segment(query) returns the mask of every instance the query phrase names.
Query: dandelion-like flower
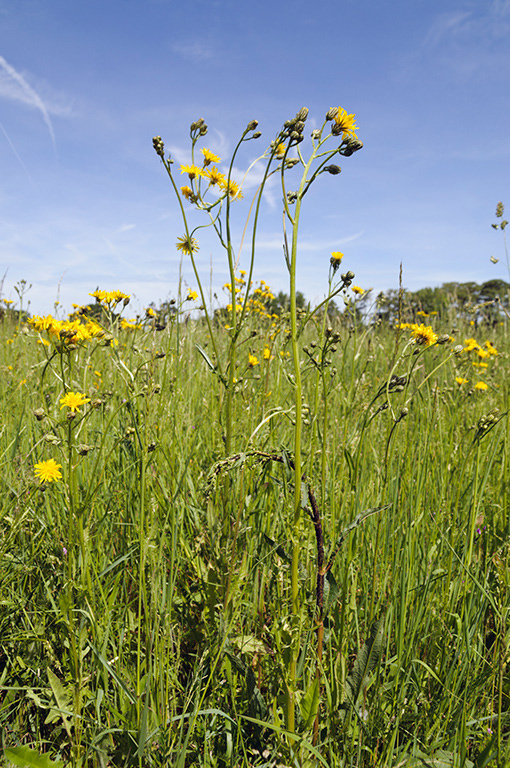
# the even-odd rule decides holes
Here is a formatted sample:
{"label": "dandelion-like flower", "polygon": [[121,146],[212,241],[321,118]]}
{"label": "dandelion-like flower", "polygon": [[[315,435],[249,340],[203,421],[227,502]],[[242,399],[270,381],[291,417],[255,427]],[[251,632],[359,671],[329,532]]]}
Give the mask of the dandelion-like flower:
{"label": "dandelion-like flower", "polygon": [[199,249],[198,243],[196,239],[192,237],[183,236],[178,238],[178,242],[176,244],[176,248],[183,253],[189,255],[196,253]]}
{"label": "dandelion-like flower", "polygon": [[426,326],[423,324],[411,324],[412,337],[416,342],[416,343],[427,347],[436,343],[438,338],[437,334],[433,330],[430,326]]}
{"label": "dandelion-like flower", "polygon": [[461,377],[456,377],[455,379],[456,383],[460,386],[466,383],[468,383],[468,379]]}
{"label": "dandelion-like flower", "polygon": [[193,165],[181,165],[181,174],[187,173],[191,181],[198,176],[203,176],[203,170],[197,166]]}
{"label": "dandelion-like flower", "polygon": [[61,411],[63,407],[67,407],[73,412],[79,412],[79,407],[91,401],[84,394],[76,392],[68,392],[60,399]]}
{"label": "dandelion-like flower", "polygon": [[249,352],[248,361],[249,367],[252,368],[259,364],[259,362],[258,358],[254,355],[250,353]]}
{"label": "dandelion-like flower", "polygon": [[34,465],[34,474],[40,483],[58,481],[62,479],[62,473],[59,471],[62,465],[57,463],[53,458],[48,460],[39,462]]}
{"label": "dandelion-like flower", "polygon": [[186,198],[185,199],[189,201],[193,196],[193,191],[190,187],[185,185],[185,186],[180,187],[182,195]]}
{"label": "dandelion-like flower", "polygon": [[221,158],[216,155],[206,148],[202,148],[201,151],[204,157],[204,167],[212,163],[217,163],[221,162]]}
{"label": "dandelion-like flower", "polygon": [[211,168],[207,168],[204,172],[204,177],[208,179],[211,186],[213,186],[217,184],[221,186],[226,184],[226,179],[223,173],[221,173],[217,167],[213,166]]}
{"label": "dandelion-like flower", "polygon": [[338,110],[334,122],[334,132],[338,134],[342,132],[342,139],[349,137],[356,139],[358,138],[355,132],[359,128],[355,123],[355,114],[348,114],[346,110],[338,106]]}
{"label": "dandelion-like flower", "polygon": [[362,288],[358,286],[353,285],[351,288],[353,292],[359,295],[363,295],[365,292],[366,291]]}
{"label": "dandelion-like flower", "polygon": [[488,390],[488,386],[485,382],[481,381],[480,381],[476,383],[474,389],[478,391],[484,391]]}
{"label": "dandelion-like flower", "polygon": [[194,301],[198,299],[198,293],[195,291],[190,290],[192,289],[188,289],[188,293],[187,300],[192,301]]}
{"label": "dandelion-like flower", "polygon": [[244,196],[238,183],[231,179],[229,181],[227,180],[221,183],[222,188],[227,192],[232,200],[237,199],[242,199]]}

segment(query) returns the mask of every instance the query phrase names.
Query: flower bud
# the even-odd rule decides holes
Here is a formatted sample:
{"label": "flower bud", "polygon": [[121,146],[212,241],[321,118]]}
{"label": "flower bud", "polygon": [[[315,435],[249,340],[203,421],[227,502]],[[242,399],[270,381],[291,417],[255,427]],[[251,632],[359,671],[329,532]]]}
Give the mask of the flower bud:
{"label": "flower bud", "polygon": [[296,115],[296,120],[298,121],[302,121],[302,122],[306,121],[309,112],[308,108],[302,107]]}
{"label": "flower bud", "polygon": [[259,131],[257,131],[253,134],[252,138],[254,139],[258,139],[263,134]]}
{"label": "flower bud", "polygon": [[161,136],[157,136],[152,138],[154,149],[159,156],[163,158],[164,156],[164,144],[161,138]]}
{"label": "flower bud", "polygon": [[247,131],[254,131],[255,129],[258,125],[258,121],[254,119],[255,120],[250,121],[247,126]]}
{"label": "flower bud", "polygon": [[326,115],[326,120],[329,121],[334,120],[338,114],[338,108],[334,107],[329,109]]}
{"label": "flower bud", "polygon": [[44,409],[40,408],[39,408],[35,410],[34,409],[33,414],[38,421],[40,421],[44,419],[46,415]]}
{"label": "flower bud", "polygon": [[332,175],[337,175],[341,173],[341,168],[337,165],[336,164],[332,164],[332,165],[325,166],[323,170],[326,172],[330,173]]}

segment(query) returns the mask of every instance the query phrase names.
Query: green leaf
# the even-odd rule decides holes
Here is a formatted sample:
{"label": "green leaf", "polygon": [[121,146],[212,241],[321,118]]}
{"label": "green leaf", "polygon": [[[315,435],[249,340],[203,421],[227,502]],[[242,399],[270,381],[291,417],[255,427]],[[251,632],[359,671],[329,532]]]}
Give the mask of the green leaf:
{"label": "green leaf", "polygon": [[303,697],[300,703],[300,710],[305,730],[308,730],[311,726],[317,714],[320,696],[320,680],[316,676],[311,685]]}
{"label": "green leaf", "polygon": [[383,645],[384,614],[372,625],[369,636],[358,654],[351,673],[346,680],[346,686],[350,703],[354,706],[365,682],[368,676],[375,667],[381,658]]}
{"label": "green leaf", "polygon": [[51,760],[47,754],[42,754],[35,750],[27,746],[18,746],[20,747],[4,748],[4,755],[6,759],[15,765],[24,768],[63,768],[65,762]]}
{"label": "green leaf", "polygon": [[282,559],[289,563],[292,561],[290,556],[281,545],[279,545],[266,534],[264,533],[264,537],[266,541],[276,552]]}
{"label": "green leaf", "polygon": [[216,367],[212,362],[203,348],[197,343],[195,343],[195,347],[202,357],[211,371],[216,371]]}

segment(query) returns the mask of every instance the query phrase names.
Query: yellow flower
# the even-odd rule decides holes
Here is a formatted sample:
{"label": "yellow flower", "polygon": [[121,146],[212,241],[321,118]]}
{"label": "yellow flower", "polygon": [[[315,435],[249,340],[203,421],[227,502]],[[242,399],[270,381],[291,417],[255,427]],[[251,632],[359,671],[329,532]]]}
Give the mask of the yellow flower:
{"label": "yellow flower", "polygon": [[270,360],[271,358],[271,352],[269,347],[265,347],[263,351],[263,356],[264,360]]}
{"label": "yellow flower", "polygon": [[431,345],[436,343],[438,337],[430,326],[426,326],[423,324],[411,324],[412,338],[419,344],[427,347]]}
{"label": "yellow flower", "polygon": [[73,413],[79,411],[79,407],[91,401],[84,394],[80,393],[68,392],[60,399],[61,409],[67,406]]}
{"label": "yellow flower", "polygon": [[460,387],[463,384],[468,383],[468,379],[460,377],[456,377],[455,380]]}
{"label": "yellow flower", "polygon": [[249,367],[253,368],[254,367],[259,364],[259,360],[256,356],[249,353],[248,360]]}
{"label": "yellow flower", "polygon": [[230,195],[231,200],[238,199],[242,199],[244,196],[238,183],[231,179],[230,181],[226,180],[219,185]]}
{"label": "yellow flower", "polygon": [[217,167],[207,168],[204,172],[204,177],[208,179],[211,186],[213,186],[217,184],[221,186],[226,183],[226,179],[223,173],[221,173]]}
{"label": "yellow flower", "polygon": [[191,180],[198,176],[203,176],[203,170],[197,166],[193,165],[181,165],[181,174],[187,173],[190,179]]}
{"label": "yellow flower", "polygon": [[275,155],[278,159],[284,158],[283,157],[285,153],[286,147],[286,145],[282,142],[281,142],[276,146]]}
{"label": "yellow flower", "polygon": [[479,349],[479,345],[474,338],[469,338],[464,340],[464,351],[470,352],[471,351]]}
{"label": "yellow flower", "polygon": [[202,148],[201,151],[204,156],[204,167],[212,163],[217,163],[221,162],[221,158],[212,153],[211,151],[205,148]]}
{"label": "yellow flower", "polygon": [[479,368],[484,368],[484,369],[488,368],[488,363],[478,362],[474,361],[473,360],[472,365]]}
{"label": "yellow flower", "polygon": [[59,471],[62,465],[56,463],[54,459],[51,459],[39,462],[34,465],[34,473],[40,483],[58,481],[63,477],[60,471]]}
{"label": "yellow flower", "polygon": [[[424,311],[421,310],[416,312],[417,316],[426,317],[427,317],[430,315]],[[435,314],[437,314],[436,312]]]}
{"label": "yellow flower", "polygon": [[186,199],[187,200],[191,200],[189,199],[193,197],[193,190],[188,186],[183,186],[180,188],[181,192]]}
{"label": "yellow flower", "polygon": [[141,328],[141,324],[137,323],[136,324],[136,319],[132,319],[130,320],[123,318],[121,321],[120,325],[123,330],[134,330],[140,328]]}
{"label": "yellow flower", "polygon": [[198,299],[198,293],[189,289],[188,290],[188,295],[187,300],[189,300],[194,301]]}
{"label": "yellow flower", "polygon": [[484,345],[490,355],[499,355],[497,349],[493,346],[491,342],[487,340]]}
{"label": "yellow flower", "polygon": [[357,294],[362,295],[365,293],[365,290],[358,286],[354,286],[354,284],[351,288],[353,292]]}
{"label": "yellow flower", "polygon": [[482,381],[478,381],[473,389],[480,391],[485,391],[488,389],[488,385],[484,382]]}
{"label": "yellow flower", "polygon": [[11,300],[3,299],[4,304],[9,307],[10,305],[14,303],[13,300]]}
{"label": "yellow flower", "polygon": [[176,248],[185,254],[191,255],[199,250],[198,243],[196,239],[192,237],[183,236],[178,238],[178,242],[176,244]]}
{"label": "yellow flower", "polygon": [[355,124],[355,114],[348,114],[345,109],[338,107],[338,111],[334,121],[338,128],[337,130],[342,131],[342,140],[349,136],[355,139],[358,138],[355,132],[359,128]]}
{"label": "yellow flower", "polygon": [[332,252],[331,255],[331,263],[335,262],[335,263],[339,264],[342,260],[344,256],[345,255],[341,252]]}

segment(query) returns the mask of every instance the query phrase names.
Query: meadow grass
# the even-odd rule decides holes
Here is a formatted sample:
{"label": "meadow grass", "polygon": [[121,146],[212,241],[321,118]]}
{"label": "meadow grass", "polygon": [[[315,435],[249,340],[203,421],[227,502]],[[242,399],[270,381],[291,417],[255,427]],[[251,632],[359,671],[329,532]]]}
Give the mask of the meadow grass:
{"label": "meadow grass", "polygon": [[[212,165],[221,159],[199,144],[208,131],[202,118],[190,125],[191,163],[180,167],[190,183],[179,188],[172,162],[159,135],[152,140],[182,212],[184,233],[175,246],[188,261],[198,288],[171,302],[131,319],[127,315],[130,297],[118,291],[94,290],[96,304],[78,308],[69,318],[26,316],[22,304],[28,283],[19,284],[19,307],[3,300],[0,346],[1,460],[0,539],[0,718],[5,764],[40,766],[313,767],[425,766],[467,768],[510,764],[508,640],[509,344],[506,302],[490,297],[467,313],[454,300],[438,314],[407,306],[400,290],[394,317],[362,314],[366,295],[350,270],[338,276],[342,252],[325,259],[326,298],[315,307],[300,303],[296,280],[301,207],[311,185],[324,173],[338,178],[340,167],[330,161],[360,151],[354,116],[339,108],[330,108],[321,127],[313,130],[308,154],[301,148],[308,111],[304,107],[281,129],[256,162],[263,165],[242,231],[248,245],[242,264],[231,226],[243,189],[231,176],[247,143],[260,137],[255,120],[247,125],[224,172]],[[274,176],[282,188],[284,265],[289,272],[289,307],[274,312],[272,289],[262,280],[255,286],[256,242],[264,188]],[[212,304],[203,285],[196,234],[206,226],[216,233],[229,273],[227,307]],[[288,190],[295,167],[302,173]]]}
{"label": "meadow grass", "polygon": [[[70,765],[153,765],[200,766],[303,765],[355,766],[507,764],[508,700],[508,431],[507,326],[460,329],[455,341],[426,347],[409,343],[409,331],[374,325],[357,327],[344,316],[324,332],[311,323],[303,335],[302,373],[305,402],[303,462],[320,510],[327,562],[342,531],[366,511],[380,508],[348,532],[325,580],[323,649],[317,678],[317,548],[313,523],[304,509],[299,552],[300,613],[297,631],[289,619],[289,508],[292,512],[293,371],[285,315],[277,321],[254,315],[250,322],[250,348],[261,362],[249,368],[247,345],[239,361],[232,424],[236,453],[225,457],[224,389],[195,347],[209,349],[208,328],[202,320],[176,314],[160,332],[152,319],[102,337],[59,349],[39,343],[47,337],[9,312],[2,323],[2,568],[1,721],[5,749],[26,745]],[[290,738],[285,727],[285,688],[292,631],[299,633],[296,724]],[[477,352],[463,342],[475,332],[482,348],[486,335],[497,350],[483,376],[490,388],[475,391]],[[33,465],[53,458],[61,467],[62,479],[38,483]],[[333,335],[336,341],[327,367],[310,363],[311,355]],[[59,404],[67,391],[83,393],[88,401],[75,410]],[[229,331],[219,328],[216,343],[229,344]],[[269,341],[271,358],[261,355]]]}

